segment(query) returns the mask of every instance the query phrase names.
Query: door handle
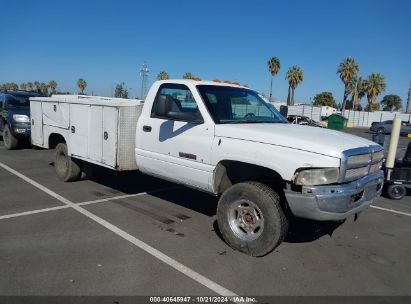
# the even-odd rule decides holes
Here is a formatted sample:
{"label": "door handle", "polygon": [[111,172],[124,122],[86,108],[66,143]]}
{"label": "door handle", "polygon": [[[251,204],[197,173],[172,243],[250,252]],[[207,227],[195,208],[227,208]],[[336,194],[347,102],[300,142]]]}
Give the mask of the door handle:
{"label": "door handle", "polygon": [[152,128],[151,126],[144,125],[143,127],[143,131],[146,132],[151,132]]}

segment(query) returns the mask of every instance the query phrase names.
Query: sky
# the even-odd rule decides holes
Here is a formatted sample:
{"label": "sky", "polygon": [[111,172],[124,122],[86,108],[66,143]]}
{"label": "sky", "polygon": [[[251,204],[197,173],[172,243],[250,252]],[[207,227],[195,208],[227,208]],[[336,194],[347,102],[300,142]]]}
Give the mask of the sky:
{"label": "sky", "polygon": [[185,0],[163,1],[92,1],[0,0],[0,83],[56,80],[60,91],[78,92],[76,84],[78,78],[84,78],[88,84],[85,92],[96,95],[112,95],[116,84],[124,81],[132,97],[140,95],[141,81],[139,71],[143,63],[147,63],[150,70],[149,86],[161,70],[167,71],[171,78],[181,78],[185,71],[206,80],[215,79],[237,81],[268,95],[270,83],[267,61],[272,55],[280,58],[281,68],[273,81],[273,97],[277,100],[286,101],[288,85],[284,75],[292,65],[299,65],[304,71],[304,81],[296,88],[295,96],[296,102],[310,102],[315,95],[323,91],[331,91],[337,101],[341,103],[344,87],[336,72],[339,63],[346,57],[353,57],[360,63],[360,74],[364,77],[376,71],[384,75],[387,83],[387,89],[379,98],[386,94],[398,94],[405,103],[411,78],[411,0],[357,0],[333,1],[329,0],[285,1],[254,0],[244,1]]}

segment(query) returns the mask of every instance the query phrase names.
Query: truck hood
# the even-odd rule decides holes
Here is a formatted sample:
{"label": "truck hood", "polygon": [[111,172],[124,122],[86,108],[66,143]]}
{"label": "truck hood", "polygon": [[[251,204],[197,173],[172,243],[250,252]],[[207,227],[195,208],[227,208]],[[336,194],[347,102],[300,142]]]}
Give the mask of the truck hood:
{"label": "truck hood", "polygon": [[360,137],[333,130],[322,128],[292,124],[272,123],[259,123],[255,124],[251,123],[248,124],[222,124],[216,125],[215,131],[216,137],[224,137],[264,143],[297,149],[339,158],[341,157],[341,153],[345,150],[361,147],[366,147],[377,144],[373,142]]}

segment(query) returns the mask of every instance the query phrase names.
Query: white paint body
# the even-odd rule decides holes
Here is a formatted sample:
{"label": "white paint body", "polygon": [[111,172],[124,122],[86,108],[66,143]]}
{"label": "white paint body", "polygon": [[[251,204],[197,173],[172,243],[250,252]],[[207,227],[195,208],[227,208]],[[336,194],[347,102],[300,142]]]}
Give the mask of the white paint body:
{"label": "white paint body", "polygon": [[[274,170],[286,181],[292,181],[297,169],[308,167],[339,167],[343,150],[372,146],[372,142],[358,137],[326,129],[288,124],[215,124],[196,88],[200,84],[230,86],[234,85],[202,81],[184,80],[156,81],[151,88],[141,110],[141,101],[119,100],[102,101],[97,98],[81,100],[69,96],[45,98],[31,98],[32,118],[35,122],[32,126],[32,140],[35,145],[48,148],[48,139],[51,133],[61,134],[66,140],[70,156],[119,170],[138,169],[145,173],[213,193],[217,193],[213,183],[217,165],[224,160],[237,161],[264,167]],[[201,124],[194,124],[180,121],[152,118],[151,113],[154,100],[159,88],[162,83],[183,84],[189,88],[205,122]],[[122,145],[132,146],[132,151],[127,147],[128,158],[134,158],[135,168],[122,168],[118,163],[120,149]],[[122,107],[139,108],[141,113],[133,125],[122,120],[120,113]],[[133,132],[135,140],[124,142],[120,136],[126,132]],[[181,157],[180,152],[197,156],[195,160]],[[111,142],[105,141],[103,133],[109,129]],[[143,132],[143,126],[151,126],[151,132]],[[76,133],[70,133],[73,124],[76,128]],[[58,107],[57,112],[52,108],[56,103]]]}
{"label": "white paint body", "polygon": [[53,135],[59,135],[63,137],[67,145],[69,155],[93,163],[117,170],[137,170],[134,154],[135,140],[135,126],[140,115],[143,103],[141,100],[129,100],[116,98],[70,95],[56,95],[51,97],[38,97],[30,99],[31,107],[32,143],[37,146],[50,149],[50,141]]}

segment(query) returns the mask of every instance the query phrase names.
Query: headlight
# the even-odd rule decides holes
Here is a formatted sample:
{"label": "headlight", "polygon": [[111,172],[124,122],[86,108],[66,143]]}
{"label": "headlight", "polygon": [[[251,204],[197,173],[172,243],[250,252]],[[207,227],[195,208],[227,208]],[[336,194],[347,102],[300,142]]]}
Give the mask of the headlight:
{"label": "headlight", "polygon": [[13,120],[16,122],[21,122],[26,123],[30,122],[29,117],[27,115],[23,115],[13,114]]}
{"label": "headlight", "polygon": [[297,173],[295,180],[295,184],[300,185],[319,185],[336,183],[338,181],[339,173],[339,168],[323,168],[321,169],[305,169]]}

